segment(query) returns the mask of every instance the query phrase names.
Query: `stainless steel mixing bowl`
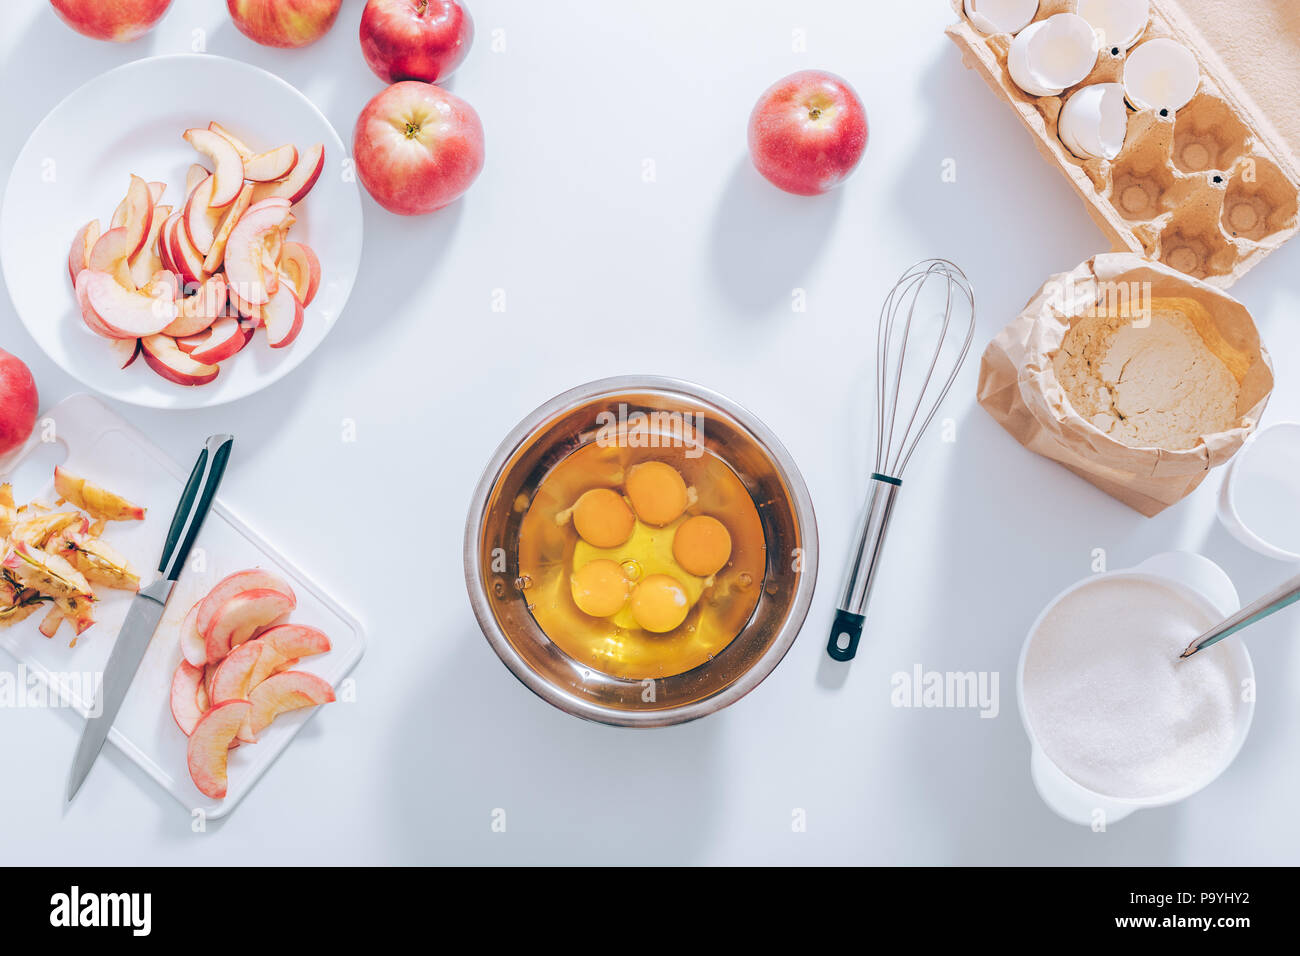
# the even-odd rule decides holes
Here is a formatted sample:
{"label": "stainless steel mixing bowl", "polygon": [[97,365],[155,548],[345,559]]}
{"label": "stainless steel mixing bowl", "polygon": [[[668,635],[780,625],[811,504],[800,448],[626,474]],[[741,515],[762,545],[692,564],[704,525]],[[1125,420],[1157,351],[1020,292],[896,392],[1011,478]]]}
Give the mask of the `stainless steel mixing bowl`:
{"label": "stainless steel mixing bowl", "polygon": [[[468,517],[464,544],[466,584],[474,612],[489,643],[517,678],[542,698],[569,714],[614,725],[644,727],[681,723],[713,713],[746,695],[771,673],[790,648],[808,612],[817,576],[817,532],[812,502],[797,467],[776,437],[748,411],[714,392],[683,381],[653,376],[627,376],[592,382],[559,395],[529,415],[501,444],[478,483]],[[742,632],[712,660],[685,673],[652,681],[618,679],[598,672],[564,654],[538,627],[527,607],[526,593],[517,588],[519,527],[527,503],[551,468],[582,445],[596,440],[598,413],[616,411],[624,402],[630,411],[704,414],[706,447],[729,465],[749,490],[758,511],[765,535],[767,567],[758,604]]]}

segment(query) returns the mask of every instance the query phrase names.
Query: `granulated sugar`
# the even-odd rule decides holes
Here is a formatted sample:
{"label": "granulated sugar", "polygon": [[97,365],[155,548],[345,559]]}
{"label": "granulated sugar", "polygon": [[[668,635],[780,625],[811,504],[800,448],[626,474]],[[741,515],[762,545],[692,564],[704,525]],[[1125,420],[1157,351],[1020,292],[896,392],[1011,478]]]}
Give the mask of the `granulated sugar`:
{"label": "granulated sugar", "polygon": [[1024,698],[1028,723],[1048,757],[1072,779],[1099,794],[1124,798],[1156,797],[1207,779],[1219,769],[1233,743],[1240,687],[1227,646],[1215,645],[1180,663],[1176,660],[1188,644],[1215,622],[1208,613],[1172,587],[1130,578],[1107,578],[1088,584],[1066,597],[1044,619],[1030,644],[1025,663]]}

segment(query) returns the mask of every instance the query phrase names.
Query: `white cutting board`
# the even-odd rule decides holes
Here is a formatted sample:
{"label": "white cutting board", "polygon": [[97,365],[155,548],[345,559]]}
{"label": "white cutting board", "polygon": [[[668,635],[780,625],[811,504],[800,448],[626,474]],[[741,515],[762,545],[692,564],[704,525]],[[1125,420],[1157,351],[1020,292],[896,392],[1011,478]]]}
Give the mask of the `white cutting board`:
{"label": "white cutting board", "polygon": [[[170,684],[180,659],[179,624],[193,603],[225,575],[244,568],[262,567],[274,570],[291,583],[298,601],[290,620],[322,629],[332,641],[331,652],[304,659],[294,668],[311,672],[338,687],[364,654],[364,636],[360,623],[229,511],[219,494],[111,731],[109,741],[139,765],[185,807],[216,819],[232,811],[319,708],[291,712],[278,718],[253,745],[242,745],[230,753],[228,795],[223,801],[206,798],[192,783],[186,766],[186,738],[170,715]],[[193,462],[181,467],[90,394],[69,397],[43,416],[34,436],[18,454],[0,462],[1,482],[50,439],[67,449],[63,467],[148,509],[143,522],[109,522],[102,538],[126,557],[145,583],[153,579],[170,521]],[[52,640],[38,632],[42,611],[0,633],[0,645],[33,675],[66,693],[73,707],[86,716],[89,696],[81,690],[99,680],[133,595],[97,587],[96,624],[71,643],[74,634],[66,623]],[[52,467],[43,489],[14,488],[18,505],[35,496],[48,505],[55,501]],[[93,799],[97,767],[84,784],[80,796]],[[237,434],[229,468],[242,467]],[[201,449],[203,436],[195,436],[195,458]],[[328,739],[321,738],[311,746],[328,747]]]}

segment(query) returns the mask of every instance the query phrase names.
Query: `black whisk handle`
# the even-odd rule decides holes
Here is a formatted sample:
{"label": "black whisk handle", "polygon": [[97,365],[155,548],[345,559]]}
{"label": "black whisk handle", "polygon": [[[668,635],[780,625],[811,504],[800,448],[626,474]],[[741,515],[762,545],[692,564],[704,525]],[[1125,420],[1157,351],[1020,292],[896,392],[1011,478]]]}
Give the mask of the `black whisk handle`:
{"label": "black whisk handle", "polygon": [[833,659],[840,662],[847,662],[855,657],[865,621],[865,615],[838,608],[827,647],[827,653]]}

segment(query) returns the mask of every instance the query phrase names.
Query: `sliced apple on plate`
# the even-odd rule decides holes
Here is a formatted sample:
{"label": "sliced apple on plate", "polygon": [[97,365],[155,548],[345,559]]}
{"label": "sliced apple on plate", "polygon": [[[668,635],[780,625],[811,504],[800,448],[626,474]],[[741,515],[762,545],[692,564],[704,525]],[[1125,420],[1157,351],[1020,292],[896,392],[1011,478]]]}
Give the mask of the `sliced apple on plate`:
{"label": "sliced apple on plate", "polygon": [[199,286],[197,292],[181,301],[176,319],[161,331],[165,334],[178,338],[203,333],[226,315],[228,296],[227,286],[223,276],[218,274],[211,276]]}
{"label": "sliced apple on plate", "polygon": [[171,207],[167,205],[155,206],[150,232],[144,245],[129,262],[133,282],[137,288],[147,284],[156,272],[166,269],[170,270],[160,253],[159,236],[162,228],[172,211]]}
{"label": "sliced apple on plate", "polygon": [[262,323],[266,329],[268,343],[272,349],[286,348],[299,336],[304,324],[304,310],[295,293],[291,281],[286,278],[280,284],[278,289],[262,308],[263,317]]}
{"label": "sliced apple on plate", "polygon": [[207,338],[189,353],[192,360],[208,365],[216,365],[238,353],[246,343],[246,332],[237,319],[232,317],[225,317],[217,320],[208,331]]}
{"label": "sliced apple on plate", "polygon": [[324,144],[316,144],[301,153],[296,164],[286,177],[275,182],[259,183],[255,190],[253,198],[254,205],[265,199],[276,198],[286,199],[292,204],[301,201],[310,191],[318,179],[323,169],[325,157]]}
{"label": "sliced apple on plate", "polygon": [[220,371],[218,366],[208,366],[193,360],[178,347],[174,339],[164,334],[157,334],[141,338],[142,355],[149,367],[164,379],[183,386],[197,386],[207,384],[216,379]]}
{"label": "sliced apple on plate", "polygon": [[272,198],[253,203],[240,219],[229,236],[224,261],[227,280],[243,302],[255,306],[265,305],[278,284],[277,264],[286,221],[291,217],[289,200],[281,198]]}
{"label": "sliced apple on plate", "polygon": [[289,278],[303,306],[309,306],[315,297],[321,281],[321,267],[318,259],[311,247],[299,242],[286,240],[283,244],[279,266],[281,273]]}
{"label": "sliced apple on plate", "polygon": [[185,230],[192,244],[204,257],[210,251],[225,214],[224,210],[212,204],[215,176],[210,176],[193,189],[187,200],[184,209]]}
{"label": "sliced apple on plate", "polygon": [[286,671],[269,677],[250,691],[251,712],[249,716],[252,733],[256,737],[279,716],[291,711],[332,702],[336,699],[333,689],[326,681],[310,673],[298,671]]}
{"label": "sliced apple on plate", "polygon": [[101,234],[101,228],[98,218],[91,221],[79,229],[74,238],[68,260],[69,275],[74,286],[78,275],[83,270],[89,268],[90,253]]}
{"label": "sliced apple on plate", "polygon": [[168,225],[166,233],[173,263],[186,286],[191,287],[199,285],[209,277],[204,268],[204,255],[196,249],[190,239],[184,223],[184,215],[173,216]]}
{"label": "sliced apple on plate", "polygon": [[204,261],[204,269],[209,273],[216,273],[223,265],[225,252],[229,238],[236,225],[250,205],[254,186],[246,183],[237,198],[228,208]]}
{"label": "sliced apple on plate", "polygon": [[222,137],[233,146],[242,159],[246,161],[254,155],[254,150],[233,133],[216,121],[211,121],[208,126],[208,130]]}
{"label": "sliced apple on plate", "polygon": [[298,163],[298,150],[292,145],[285,145],[273,150],[253,156],[245,160],[245,179],[255,183],[271,183],[286,179],[292,172]]}
{"label": "sliced apple on plate", "polygon": [[184,137],[195,149],[209,158],[213,165],[213,185],[209,205],[219,208],[225,207],[235,200],[244,184],[245,178],[243,159],[229,140],[208,129],[194,128],[186,131]]}
{"label": "sliced apple on plate", "polygon": [[149,184],[138,176],[132,174],[127,194],[115,212],[111,224],[111,228],[125,228],[131,241],[128,257],[134,256],[143,246],[150,232],[155,202]]}
{"label": "sliced apple on plate", "polygon": [[191,778],[200,792],[213,799],[225,798],[228,787],[228,755],[230,747],[241,727],[250,714],[252,706],[248,700],[237,700],[216,704],[201,717],[190,736],[187,751],[187,763]]}
{"label": "sliced apple on plate", "polygon": [[279,591],[296,605],[296,597],[290,585],[281,577],[273,572],[259,568],[240,571],[230,574],[217,583],[200,604],[196,622],[198,630],[205,635],[211,627],[213,620],[226,602],[242,592],[259,589],[267,589]]}
{"label": "sliced apple on plate", "polygon": [[188,169],[186,174],[185,189],[185,194],[187,198],[199,184],[211,174],[207,168],[199,164],[192,164]]}
{"label": "sliced apple on plate", "polygon": [[124,369],[134,364],[140,353],[140,339],[112,339],[109,344],[115,365],[119,368]]}
{"label": "sliced apple on plate", "polygon": [[91,249],[86,268],[93,272],[106,273],[112,276],[116,282],[124,288],[133,291],[137,289],[130,266],[131,247],[135,241],[125,227],[118,227],[109,230],[100,236]]}
{"label": "sliced apple on plate", "polygon": [[178,313],[176,294],[178,287],[176,278],[171,272],[159,271],[148,285],[136,292],[125,288],[109,273],[87,270],[84,280],[85,302],[99,322],[115,338],[140,338],[157,334],[174,321]]}

